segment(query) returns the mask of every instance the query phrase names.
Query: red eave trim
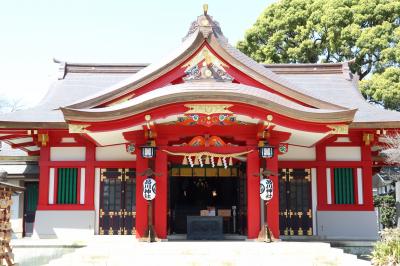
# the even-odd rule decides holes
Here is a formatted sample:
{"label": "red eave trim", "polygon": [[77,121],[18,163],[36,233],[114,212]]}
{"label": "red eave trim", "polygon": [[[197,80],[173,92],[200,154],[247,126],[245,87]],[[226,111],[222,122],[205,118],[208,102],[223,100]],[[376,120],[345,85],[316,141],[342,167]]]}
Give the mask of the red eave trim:
{"label": "red eave trim", "polygon": [[[111,121],[93,122],[69,121],[69,123],[78,124],[91,124],[86,129],[92,132],[100,132],[123,129],[138,125],[145,123],[144,115],[151,115],[153,121],[154,120],[164,118],[169,116],[183,114],[190,109],[184,105],[188,103],[175,103],[162,106],[128,117]],[[233,106],[228,109],[236,114],[246,115],[250,117],[265,120],[267,115],[271,114],[274,117],[272,122],[276,124],[290,128],[312,132],[326,133],[332,130],[326,126],[328,124],[332,125],[337,124],[347,124],[346,122],[328,123],[321,123],[305,121],[287,117],[275,112],[258,107],[242,103],[233,103]],[[200,103],[201,104],[209,103],[213,104],[222,103],[227,103],[225,102],[190,102],[190,104]]]}
{"label": "red eave trim", "polygon": [[192,59],[206,44],[205,45],[205,41],[197,50],[182,63],[177,66],[168,72],[164,74],[156,79],[146,84],[145,85],[123,95],[122,95],[115,99],[106,102],[95,107],[103,107],[108,106],[114,103],[119,101],[124,98],[131,96],[131,97],[135,97],[150,91],[167,85],[170,83],[178,83],[177,80],[185,76],[185,70],[182,66]]}

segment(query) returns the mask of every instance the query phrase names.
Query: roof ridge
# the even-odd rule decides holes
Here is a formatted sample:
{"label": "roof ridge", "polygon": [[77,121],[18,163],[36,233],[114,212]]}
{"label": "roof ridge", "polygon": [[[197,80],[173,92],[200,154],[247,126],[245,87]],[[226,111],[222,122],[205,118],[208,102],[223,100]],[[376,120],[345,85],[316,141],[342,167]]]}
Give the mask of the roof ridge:
{"label": "roof ridge", "polygon": [[53,62],[59,64],[59,72],[58,79],[64,79],[68,73],[100,73],[121,74],[125,74],[129,73],[134,74],[140,70],[148,66],[148,63],[75,63],[62,61],[54,58]]}
{"label": "roof ridge", "polygon": [[65,64],[68,66],[111,66],[140,66],[144,65],[146,66],[150,64],[151,63],[126,63],[122,62],[118,63],[108,62],[70,62],[62,60],[56,59],[58,58],[53,58],[53,62],[59,64]]}

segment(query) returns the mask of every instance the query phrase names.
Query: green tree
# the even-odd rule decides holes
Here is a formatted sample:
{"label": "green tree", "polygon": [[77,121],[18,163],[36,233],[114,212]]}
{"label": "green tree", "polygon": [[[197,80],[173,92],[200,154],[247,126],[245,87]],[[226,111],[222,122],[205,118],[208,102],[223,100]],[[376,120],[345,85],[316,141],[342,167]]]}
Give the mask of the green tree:
{"label": "green tree", "polygon": [[328,62],[340,62],[354,59],[355,63],[351,65],[352,71],[362,79],[372,72],[382,72],[385,67],[398,65],[400,57],[400,48],[399,44],[400,34],[400,0],[281,0],[265,9],[256,22],[246,33],[244,40],[238,42],[237,48],[260,63],[305,63]]}
{"label": "green tree", "polygon": [[378,196],[374,196],[374,206],[376,207],[380,207],[380,211],[381,213],[379,219],[382,224],[385,228],[390,228],[396,226],[396,212],[395,199],[394,195],[390,194],[391,195]]}
{"label": "green tree", "polygon": [[382,73],[376,73],[369,79],[362,80],[360,84],[361,91],[365,98],[370,101],[383,105],[385,108],[400,111],[400,68],[396,67],[389,67]]}

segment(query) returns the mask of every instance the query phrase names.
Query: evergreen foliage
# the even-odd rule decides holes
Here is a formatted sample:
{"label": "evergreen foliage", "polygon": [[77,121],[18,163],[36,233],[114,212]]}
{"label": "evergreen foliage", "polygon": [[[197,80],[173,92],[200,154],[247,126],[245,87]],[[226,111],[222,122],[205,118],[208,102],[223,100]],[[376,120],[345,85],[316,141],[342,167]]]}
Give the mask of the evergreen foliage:
{"label": "evergreen foliage", "polygon": [[390,194],[381,196],[380,195],[374,196],[374,206],[380,208],[380,215],[379,219],[382,224],[384,228],[391,228],[395,226],[396,226],[396,215],[395,198],[393,194]]}
{"label": "evergreen foliage", "polygon": [[358,74],[360,81],[374,73],[379,73],[371,77],[371,81],[361,83],[361,89],[365,97],[374,102],[382,104],[387,108],[399,110],[400,96],[399,80],[400,50],[400,1],[386,0],[281,0],[269,6],[264,10],[255,23],[245,34],[244,39],[238,42],[237,48],[260,63],[306,63],[355,61],[350,66],[352,72]]}

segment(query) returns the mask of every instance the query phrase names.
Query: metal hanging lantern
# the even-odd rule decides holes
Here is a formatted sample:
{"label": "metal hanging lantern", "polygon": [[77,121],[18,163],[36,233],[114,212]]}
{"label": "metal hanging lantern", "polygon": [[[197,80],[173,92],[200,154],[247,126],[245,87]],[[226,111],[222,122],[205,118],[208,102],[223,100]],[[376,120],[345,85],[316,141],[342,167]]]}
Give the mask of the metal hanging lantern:
{"label": "metal hanging lantern", "polygon": [[146,159],[153,158],[154,158],[156,154],[156,147],[152,146],[141,146],[141,154],[143,158],[148,158]]}
{"label": "metal hanging lantern", "polygon": [[266,141],[264,144],[264,145],[259,147],[259,154],[261,158],[272,158],[274,155],[274,147],[269,145]]}

